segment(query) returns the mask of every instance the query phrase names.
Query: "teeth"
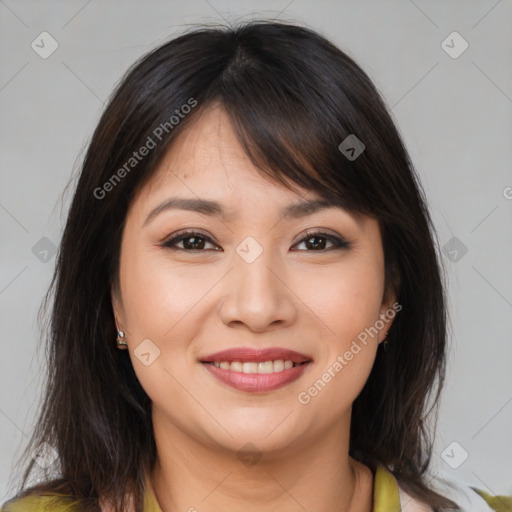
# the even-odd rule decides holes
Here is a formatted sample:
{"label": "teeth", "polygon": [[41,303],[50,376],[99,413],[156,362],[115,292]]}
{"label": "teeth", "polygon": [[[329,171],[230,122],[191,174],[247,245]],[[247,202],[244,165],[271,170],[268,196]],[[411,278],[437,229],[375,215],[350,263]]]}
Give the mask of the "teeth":
{"label": "teeth", "polygon": [[[269,361],[265,362],[259,362],[257,365],[257,373],[272,373],[274,372],[273,363],[272,361]],[[251,364],[256,364],[254,363],[248,363]]]}
{"label": "teeth", "polygon": [[209,363],[219,368],[236,372],[242,372],[248,374],[254,373],[263,374],[275,373],[283,371],[299,365],[289,360],[274,360],[276,361],[256,362],[237,362],[239,361],[230,362],[226,361],[222,362],[213,362]]}
{"label": "teeth", "polygon": [[258,373],[258,363],[252,362],[245,362],[243,363],[243,367],[242,369],[243,373],[248,373],[246,374],[253,373]]}
{"label": "teeth", "polygon": [[276,372],[280,372],[284,370],[285,368],[285,362],[282,360],[278,360],[273,362],[273,370]]}
{"label": "teeth", "polygon": [[[241,362],[234,362],[230,363],[228,362],[226,363],[230,365],[230,369],[233,371],[240,372],[242,372],[243,368],[243,366]],[[224,362],[220,364],[225,364]]]}

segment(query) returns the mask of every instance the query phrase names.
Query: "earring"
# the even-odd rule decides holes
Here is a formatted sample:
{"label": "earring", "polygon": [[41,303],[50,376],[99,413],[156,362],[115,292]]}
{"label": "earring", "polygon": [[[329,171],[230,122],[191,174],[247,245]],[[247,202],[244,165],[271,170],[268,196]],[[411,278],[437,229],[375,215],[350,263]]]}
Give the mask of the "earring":
{"label": "earring", "polygon": [[117,348],[120,349],[127,349],[127,344],[125,340],[124,342],[124,338],[125,336],[123,331],[118,330],[117,344]]}
{"label": "earring", "polygon": [[383,349],[386,353],[388,350],[388,343],[387,336],[388,332],[386,332],[385,337],[383,341]]}

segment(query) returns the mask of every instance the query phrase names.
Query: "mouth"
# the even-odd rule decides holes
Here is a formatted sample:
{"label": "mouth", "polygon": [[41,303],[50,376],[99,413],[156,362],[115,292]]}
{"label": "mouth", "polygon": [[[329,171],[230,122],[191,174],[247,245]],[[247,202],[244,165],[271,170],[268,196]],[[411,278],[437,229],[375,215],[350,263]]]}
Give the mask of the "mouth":
{"label": "mouth", "polygon": [[240,348],[236,349],[230,349],[206,356],[200,359],[200,363],[216,378],[231,387],[242,391],[255,392],[265,392],[272,391],[292,382],[299,378],[313,361],[312,357],[287,349],[274,348],[268,349]]}
{"label": "mouth", "polygon": [[276,360],[271,360],[262,362],[248,361],[243,362],[239,361],[226,361],[218,362],[208,361],[203,361],[203,363],[212,365],[218,368],[235,372],[249,374],[263,374],[278,373],[299,366],[307,364],[309,361],[298,363],[296,363],[290,360],[285,360],[280,359]]}

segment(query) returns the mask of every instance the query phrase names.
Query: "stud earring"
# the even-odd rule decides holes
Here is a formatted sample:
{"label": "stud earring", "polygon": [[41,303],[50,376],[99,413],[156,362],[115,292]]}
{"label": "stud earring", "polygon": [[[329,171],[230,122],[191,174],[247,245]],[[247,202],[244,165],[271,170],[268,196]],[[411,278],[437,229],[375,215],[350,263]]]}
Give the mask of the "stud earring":
{"label": "stud earring", "polygon": [[127,344],[125,340],[124,342],[124,338],[125,336],[123,331],[118,330],[117,344],[117,348],[122,350],[127,349]]}
{"label": "stud earring", "polygon": [[383,350],[387,352],[388,350],[388,343],[387,336],[388,332],[386,332],[385,335],[385,337],[383,341]]}

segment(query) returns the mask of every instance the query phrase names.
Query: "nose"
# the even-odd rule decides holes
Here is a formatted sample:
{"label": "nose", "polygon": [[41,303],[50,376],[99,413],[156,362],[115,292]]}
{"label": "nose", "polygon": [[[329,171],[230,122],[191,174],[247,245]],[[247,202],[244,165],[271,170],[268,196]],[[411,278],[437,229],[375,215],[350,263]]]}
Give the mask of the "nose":
{"label": "nose", "polygon": [[234,254],[233,263],[234,268],[227,274],[223,284],[223,293],[219,313],[224,324],[230,327],[243,326],[254,332],[263,332],[271,329],[287,327],[296,321],[298,312],[296,307],[297,299],[293,291],[293,285],[283,263],[278,262],[276,254],[272,255],[270,250],[264,250],[254,261],[250,262],[238,254]]}

